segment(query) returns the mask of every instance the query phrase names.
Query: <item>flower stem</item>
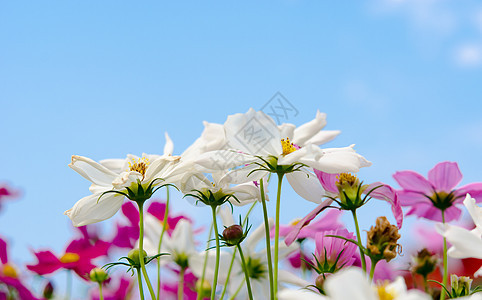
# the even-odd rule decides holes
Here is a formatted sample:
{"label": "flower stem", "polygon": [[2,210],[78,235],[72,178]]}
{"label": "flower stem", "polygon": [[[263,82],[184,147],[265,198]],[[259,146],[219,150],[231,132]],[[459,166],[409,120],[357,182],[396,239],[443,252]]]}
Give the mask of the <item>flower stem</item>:
{"label": "flower stem", "polygon": [[376,264],[377,264],[379,260],[377,260],[371,259],[371,265],[370,274],[370,278],[371,282],[373,280]]}
{"label": "flower stem", "polygon": [[429,294],[427,293],[429,293],[428,286],[427,276],[425,275],[423,276],[424,284],[424,289],[425,293]]}
{"label": "flower stem", "polygon": [[237,248],[239,251],[240,256],[242,263],[245,275],[246,282],[247,286],[248,294],[250,300],[253,300],[253,298],[250,281],[249,278],[249,274],[246,263],[241,246],[238,243]]}
{"label": "flower stem", "polygon": [[181,268],[180,274],[179,275],[178,292],[178,300],[182,300],[184,295],[183,296],[184,286],[184,278],[185,268]]}
{"label": "flower stem", "polygon": [[[358,220],[357,219],[356,210],[352,210],[352,213],[355,225],[356,230],[357,238],[358,243],[361,244],[361,236],[359,228]],[[361,262],[363,271],[366,272],[366,262],[364,253],[362,248],[360,244],[359,247]]]}
{"label": "flower stem", "polygon": [[273,270],[273,266],[271,256],[271,250],[270,233],[269,222],[267,212],[266,202],[264,188],[264,179],[260,179],[260,190],[263,210],[264,218],[265,229],[266,243],[266,249],[268,265],[268,269],[270,286],[270,299],[273,300],[275,299],[274,289]]}
{"label": "flower stem", "polygon": [[[203,291],[203,285],[205,278],[207,264],[208,256],[208,251],[205,251],[205,253],[203,265],[203,270],[202,275],[200,281],[199,287],[197,291],[197,300],[201,300],[202,299]],[[211,221],[211,227],[210,227],[207,245],[206,249],[207,248],[208,249],[210,245],[210,241],[212,236],[213,228],[213,224]]]}
{"label": "flower stem", "polygon": [[[143,244],[144,235],[143,208],[143,203],[138,202],[139,212],[139,229],[140,227],[139,236],[139,257],[140,265],[141,269],[152,299],[156,300],[156,296],[152,287],[152,285],[149,279],[147,271],[145,267],[144,255]],[[142,282],[140,282],[139,285],[142,285]]]}
{"label": "flower stem", "polygon": [[[222,293],[219,299],[223,299],[227,290],[227,285],[228,285],[231,273],[234,263],[235,258],[236,256],[237,248],[234,248],[234,249],[230,264],[226,278],[226,281],[224,285]],[[243,229],[247,221],[247,219],[257,202],[255,200],[251,206],[248,211],[243,221],[242,225]]]}
{"label": "flower stem", "polygon": [[280,207],[281,191],[282,181],[284,174],[282,173],[278,173],[278,184],[277,197],[276,208],[275,231],[274,254],[274,283],[273,287],[274,295],[277,295],[278,277],[278,263],[279,257],[278,259],[279,249],[279,236],[280,214]]}
{"label": "flower stem", "polygon": [[216,289],[218,277],[220,258],[220,246],[218,229],[217,225],[216,212],[216,206],[212,206],[213,222],[214,231],[216,242],[216,259],[214,275],[213,283],[211,291],[211,300],[214,300],[215,298]]}
{"label": "flower stem", "polygon": [[145,300],[144,299],[143,285],[142,282],[141,272],[140,268],[136,268],[136,269],[138,280],[139,289],[141,300]]}
{"label": "flower stem", "polygon": [[99,298],[100,300],[104,300],[102,288],[102,284],[103,283],[99,282]]}
{"label": "flower stem", "polygon": [[71,270],[67,270],[67,286],[66,295],[66,299],[69,300],[71,299],[72,289],[72,272]]}
{"label": "flower stem", "polygon": [[[169,186],[166,186],[166,199],[167,197],[165,211],[163,219],[163,225],[162,229],[158,246],[158,253],[160,253],[164,234],[166,231],[168,223],[167,222],[169,206],[170,195],[169,190]],[[160,258],[158,258],[157,261],[157,271],[158,275],[157,286],[157,300],[160,300],[161,277],[161,271]]]}
{"label": "flower stem", "polygon": [[[443,264],[444,268],[443,273],[443,279],[442,283],[444,287],[446,287],[448,280],[448,267],[447,248],[447,242],[446,237],[443,237],[444,246],[443,251]],[[440,300],[445,300],[446,294],[444,290],[441,291]],[[442,215],[442,223],[445,224],[445,215],[444,210],[441,211]]]}

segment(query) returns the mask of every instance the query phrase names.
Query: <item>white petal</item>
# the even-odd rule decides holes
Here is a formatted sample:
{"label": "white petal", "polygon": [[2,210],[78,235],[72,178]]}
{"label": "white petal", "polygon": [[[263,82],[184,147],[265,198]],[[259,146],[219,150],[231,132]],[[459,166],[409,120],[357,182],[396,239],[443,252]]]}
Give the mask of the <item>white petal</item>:
{"label": "white petal", "polygon": [[304,124],[298,127],[294,132],[293,143],[301,147],[305,145],[307,141],[322,130],[326,125],[326,113],[320,113],[318,110],[315,119]]}
{"label": "white petal", "polygon": [[73,225],[77,227],[102,221],[112,217],[120,208],[124,200],[124,196],[114,193],[110,193],[103,195],[99,201],[100,193],[88,196],[81,199],[70,209],[64,212],[72,221]]}
{"label": "white petal", "polygon": [[468,211],[475,225],[482,230],[482,208],[478,206],[477,207],[476,200],[470,196],[470,194],[467,194],[466,197],[463,202],[464,205]]}
{"label": "white petal", "polygon": [[177,224],[171,235],[172,247],[171,251],[175,253],[181,254],[185,254],[189,256],[195,252],[195,246],[192,228],[191,223],[185,219],[181,219]]}
{"label": "white petal", "polygon": [[281,300],[301,300],[299,299],[308,300],[319,300],[328,299],[328,298],[320,294],[313,291],[310,291],[306,289],[294,290],[288,289],[284,289],[278,293],[278,299]]}
{"label": "white petal", "polygon": [[225,134],[223,125],[220,124],[204,122],[204,129],[200,137],[190,146],[182,153],[181,157],[185,160],[194,160],[198,158],[198,156],[206,152],[217,150],[225,149],[226,145]]}
{"label": "white petal", "polygon": [[337,130],[323,130],[325,131],[321,131],[305,142],[305,144],[309,144],[320,145],[327,143],[331,141],[341,133],[341,131]]}
{"label": "white petal", "polygon": [[207,152],[197,157],[198,158],[194,161],[207,171],[227,170],[235,167],[242,166],[249,164],[257,159],[255,156],[249,155],[233,150],[218,150],[214,151]]}
{"label": "white petal", "polygon": [[[265,229],[264,223],[260,224],[256,229],[251,232],[243,243],[244,247],[246,247],[246,251],[245,255],[250,257],[251,253],[255,253],[255,249],[257,245],[261,240],[266,238]],[[269,218],[268,221],[269,228],[272,228],[274,224],[274,220],[271,218]]]}
{"label": "white petal", "polygon": [[[361,269],[353,267],[353,268],[342,269],[342,270],[327,278],[325,285],[325,290],[330,297],[330,299],[337,300],[376,300],[377,298],[374,291],[370,285],[366,276]],[[349,284],[349,288],[347,288],[347,284]]]}
{"label": "white petal", "polygon": [[364,157],[358,154],[353,149],[351,145],[350,147],[338,148],[323,149],[323,153],[322,157],[313,161],[308,160],[306,161],[302,159],[301,162],[306,164],[314,168],[322,171],[328,173],[354,172],[358,172],[361,167],[367,167],[371,165],[371,162],[367,161]]}
{"label": "white petal", "polygon": [[85,178],[95,184],[103,186],[111,186],[112,182],[119,175],[105,167],[89,158],[81,156],[73,155],[72,160],[69,166],[78,173]]}
{"label": "white petal", "polygon": [[480,236],[464,228],[458,227],[459,226],[446,225],[445,228],[439,224],[437,224],[437,228],[438,232],[443,231],[443,234],[452,245],[448,252],[448,255],[455,258],[465,258],[472,257],[482,259],[482,240]]}
{"label": "white petal", "polygon": [[165,136],[166,142],[164,148],[164,155],[173,155],[174,145],[172,141],[167,132],[165,132]]}
{"label": "white petal", "polygon": [[227,205],[224,205],[218,209],[218,213],[221,218],[222,222],[224,226],[228,227],[232,225],[237,224],[234,220],[231,212],[231,208]]}
{"label": "white petal", "polygon": [[288,123],[284,123],[284,124],[278,126],[280,132],[280,136],[282,139],[286,139],[287,138],[291,140],[291,142],[293,142],[294,134],[296,126],[293,124]]}
{"label": "white petal", "polygon": [[126,159],[106,159],[99,161],[99,163],[113,172],[118,174],[126,170],[128,165]]}
{"label": "white petal", "polygon": [[[231,263],[232,253],[229,249],[228,251],[220,251],[220,261],[218,277],[218,284],[224,284],[226,281],[228,270]],[[196,277],[201,278],[203,270],[206,251],[201,252],[193,255],[189,258],[189,266]],[[208,257],[206,265],[205,278],[208,282],[212,283],[214,278],[214,271],[215,267],[216,255],[215,249],[207,250]],[[237,275],[235,274],[241,273],[240,263],[236,258],[231,272],[230,282]]]}
{"label": "white petal", "polygon": [[309,174],[299,171],[296,172],[288,173],[286,177],[291,186],[295,191],[299,195],[305,199],[318,204],[322,202],[322,198],[325,192],[321,184],[315,174],[309,173]]}
{"label": "white petal", "polygon": [[292,273],[285,270],[279,270],[278,277],[279,281],[290,284],[295,285],[299,287],[305,287],[309,285],[311,283],[303,279]]}

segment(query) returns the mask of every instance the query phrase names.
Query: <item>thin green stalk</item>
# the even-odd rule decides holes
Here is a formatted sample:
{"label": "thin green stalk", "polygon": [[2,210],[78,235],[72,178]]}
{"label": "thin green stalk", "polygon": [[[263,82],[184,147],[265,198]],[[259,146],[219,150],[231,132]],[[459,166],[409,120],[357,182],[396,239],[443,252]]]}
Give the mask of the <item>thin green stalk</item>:
{"label": "thin green stalk", "polygon": [[276,208],[275,231],[274,254],[274,282],[273,289],[274,295],[277,295],[278,279],[278,265],[279,257],[278,259],[279,249],[279,236],[280,214],[280,209],[281,191],[282,181],[284,173],[278,173],[278,184],[277,197]]}
{"label": "thin green stalk", "polygon": [[370,280],[373,280],[376,264],[378,263],[378,260],[373,260],[372,258],[371,263],[370,276]]}
{"label": "thin green stalk", "polygon": [[[197,291],[197,300],[201,300],[202,298],[203,292],[202,288],[204,283],[206,271],[208,256],[208,251],[205,251],[205,253],[203,265],[203,270],[202,275],[200,281],[199,287]],[[207,248],[208,249],[210,245],[210,241],[212,236],[213,228],[213,224],[211,221],[211,227],[210,227],[207,245],[206,249]]]}
{"label": "thin green stalk", "polygon": [[267,212],[266,201],[265,197],[263,179],[261,179],[260,182],[260,190],[263,210],[265,229],[266,245],[266,249],[268,264],[268,268],[270,287],[270,299],[273,300],[275,299],[274,288],[273,270],[273,266],[271,256],[271,250],[270,233],[269,222]]}
{"label": "thin green stalk", "polygon": [[184,283],[184,278],[185,268],[181,268],[180,274],[179,275],[178,292],[178,300],[182,300],[183,299]]}
{"label": "thin green stalk", "polygon": [[235,292],[229,299],[230,300],[234,300],[241,290],[243,286],[244,282],[244,280],[243,280],[238,287],[238,288]]}
{"label": "thin green stalk", "polygon": [[[152,300],[156,300],[156,296],[152,287],[152,285],[149,279],[147,271],[145,267],[143,244],[144,234],[143,210],[143,203],[138,203],[139,209],[139,229],[140,227],[139,236],[139,257],[140,265],[144,278],[145,281],[150,293]],[[142,285],[142,282],[140,282],[140,285]]]}
{"label": "thin green stalk", "polygon": [[[228,284],[230,277],[231,272],[233,267],[236,254],[237,250],[237,248],[234,248],[234,249],[230,264],[226,278],[226,281],[224,285],[222,293],[219,299],[221,300],[224,299],[225,293],[226,293]],[[242,225],[243,229],[245,227],[248,217],[256,204],[257,204],[256,200],[251,206],[248,211],[244,218]]]}
{"label": "thin green stalk", "polygon": [[[444,243],[443,256],[443,264],[444,268],[443,275],[443,279],[442,283],[444,287],[446,287],[448,280],[448,267],[447,248],[447,241],[445,236],[443,239]],[[443,290],[441,291],[440,300],[445,300],[446,294],[447,293]],[[442,222],[445,226],[445,213],[443,209],[442,212]]]}
{"label": "thin green stalk", "polygon": [[218,231],[216,213],[216,207],[212,205],[213,223],[214,231],[216,242],[216,259],[214,276],[212,289],[211,290],[211,300],[214,300],[215,298],[216,289],[218,277],[220,258],[220,244]]}
{"label": "thin green stalk", "polygon": [[136,268],[136,273],[137,273],[139,289],[141,300],[144,300],[144,296],[143,287],[142,281],[141,272],[140,268]]}
{"label": "thin green stalk", "polygon": [[248,294],[250,300],[253,300],[253,298],[250,281],[249,279],[249,275],[245,259],[243,253],[242,248],[240,244],[239,245],[238,243],[237,248],[239,251],[240,257],[242,262],[243,268],[245,274],[245,278],[247,286]]}
{"label": "thin green stalk", "polygon": [[100,300],[104,300],[102,287],[102,283],[101,282],[97,283],[99,284],[99,298]]}
{"label": "thin green stalk", "polygon": [[[353,216],[356,229],[357,239],[358,243],[361,244],[361,235],[360,233],[359,226],[356,214],[356,210],[352,210],[352,214]],[[359,247],[359,248],[362,266],[363,271],[366,272],[366,262],[364,253],[362,248],[360,244]]]}
{"label": "thin green stalk", "polygon": [[[163,221],[163,225],[162,229],[158,246],[158,253],[160,253],[164,234],[166,232],[168,223],[167,222],[169,206],[170,195],[169,190],[169,186],[166,186],[166,199],[167,197],[165,211]],[[161,271],[160,258],[158,258],[157,261],[157,271],[158,275],[157,286],[157,300],[160,300],[161,277]]]}

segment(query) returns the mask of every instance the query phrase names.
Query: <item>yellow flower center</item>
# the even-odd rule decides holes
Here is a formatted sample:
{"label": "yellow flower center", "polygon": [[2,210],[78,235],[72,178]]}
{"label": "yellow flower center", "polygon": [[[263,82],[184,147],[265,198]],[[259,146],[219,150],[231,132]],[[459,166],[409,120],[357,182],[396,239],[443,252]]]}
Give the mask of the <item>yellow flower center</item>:
{"label": "yellow flower center", "polygon": [[159,220],[160,224],[161,222],[161,227],[164,227],[165,225],[165,229],[166,231],[169,230],[169,224],[168,222],[163,220]]}
{"label": "yellow flower center", "polygon": [[290,225],[295,226],[302,220],[298,218],[299,219],[295,219],[290,222]]}
{"label": "yellow flower center", "polygon": [[281,139],[282,149],[282,154],[285,155],[289,154],[297,150],[297,149],[294,145],[294,144],[290,142],[289,138],[285,138],[287,139]]}
{"label": "yellow flower center", "polygon": [[79,261],[80,258],[78,254],[74,253],[66,252],[60,259],[60,261],[63,263],[71,263]]}
{"label": "yellow flower center", "polygon": [[2,274],[3,272],[4,276],[12,278],[17,278],[18,276],[16,271],[14,267],[7,263],[8,264],[4,264],[3,267]]}
{"label": "yellow flower center", "polygon": [[394,300],[396,297],[395,291],[393,290],[387,289],[388,281],[386,281],[386,282],[376,287],[379,300]]}
{"label": "yellow flower center", "polygon": [[135,171],[145,176],[145,174],[149,164],[150,164],[149,160],[145,157],[141,157],[143,158],[139,158],[137,161],[133,159],[133,163],[129,162],[129,171]]}
{"label": "yellow flower center", "polygon": [[356,184],[357,184],[357,179],[356,175],[353,175],[349,173],[341,173],[336,177],[337,179],[338,184],[342,185],[346,184],[352,186]]}

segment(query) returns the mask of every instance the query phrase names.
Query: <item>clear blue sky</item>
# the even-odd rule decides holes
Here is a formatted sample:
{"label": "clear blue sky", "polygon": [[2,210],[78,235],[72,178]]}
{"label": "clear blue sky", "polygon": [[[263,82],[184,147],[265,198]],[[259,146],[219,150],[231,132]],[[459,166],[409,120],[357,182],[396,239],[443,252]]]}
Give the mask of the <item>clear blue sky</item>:
{"label": "clear blue sky", "polygon": [[[3,1],[0,5],[0,91],[1,117],[0,180],[22,190],[23,195],[19,201],[8,204],[0,214],[0,234],[13,240],[12,258],[29,263],[34,260],[29,249],[50,248],[60,252],[71,235],[70,222],[63,212],[88,193],[89,183],[67,166],[73,153],[97,159],[122,158],[128,153],[162,153],[165,131],[169,132],[175,144],[175,153],[180,153],[200,135],[203,120],[222,123],[229,114],[247,111],[251,107],[259,109],[279,90],[300,112],[286,121],[299,125],[314,118],[317,109],[328,114],[328,129],[339,129],[343,133],[328,146],[339,147],[355,143],[357,151],[374,163],[360,174],[367,182],[379,180],[392,184],[391,174],[398,170],[411,169],[425,174],[435,163],[446,160],[458,161],[464,175],[463,183],[482,181],[482,84],[482,5],[476,1],[375,0],[371,1],[282,1],[263,3],[256,1],[171,2],[91,1]],[[314,205],[298,198],[286,189],[284,221],[304,215]],[[199,214],[201,223],[208,223],[209,209],[202,212],[178,197],[173,210]],[[365,228],[373,223],[377,215],[390,212],[385,206],[365,215]]]}

